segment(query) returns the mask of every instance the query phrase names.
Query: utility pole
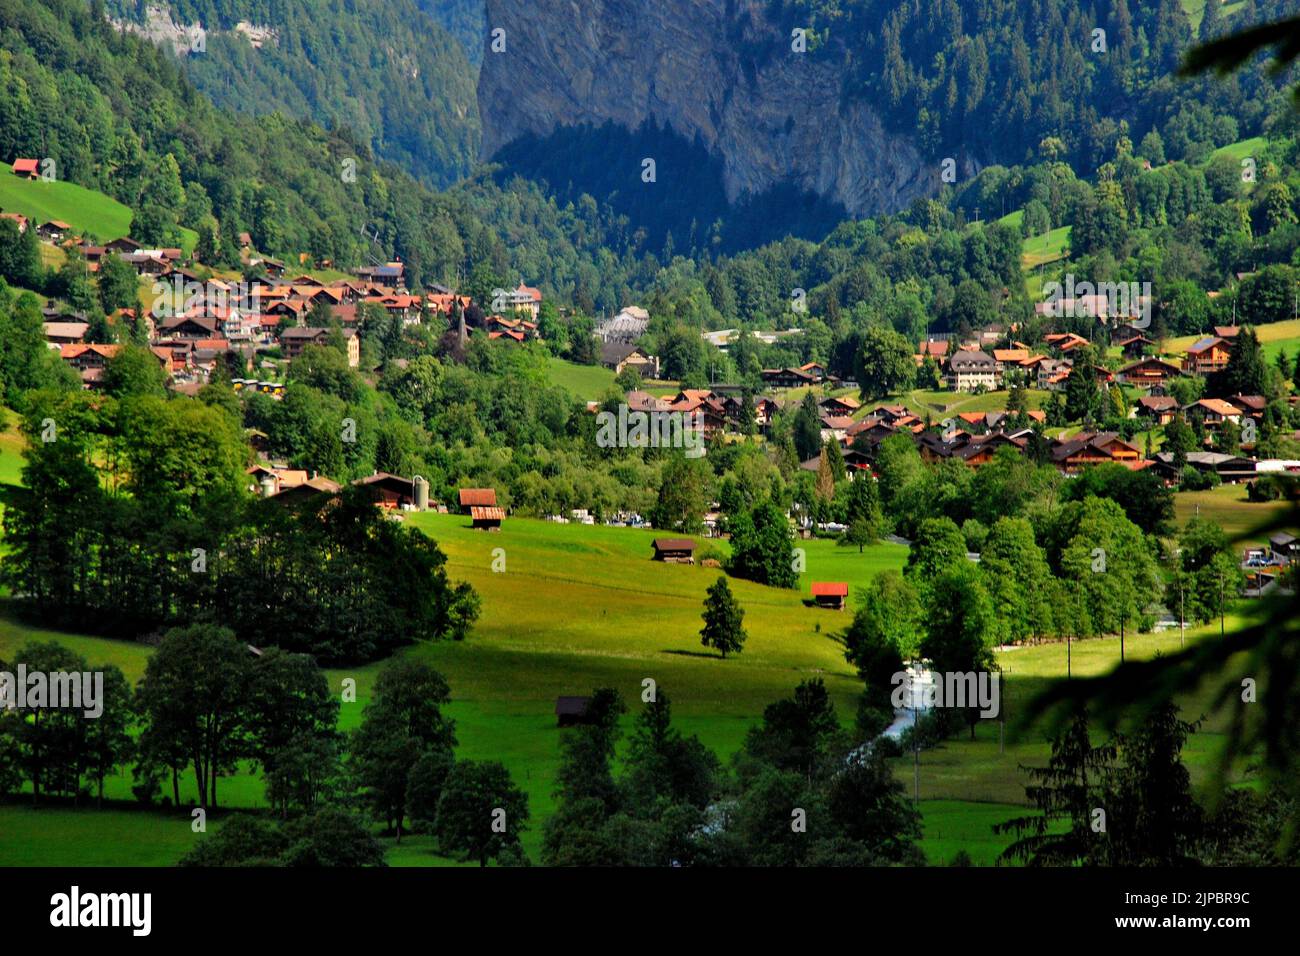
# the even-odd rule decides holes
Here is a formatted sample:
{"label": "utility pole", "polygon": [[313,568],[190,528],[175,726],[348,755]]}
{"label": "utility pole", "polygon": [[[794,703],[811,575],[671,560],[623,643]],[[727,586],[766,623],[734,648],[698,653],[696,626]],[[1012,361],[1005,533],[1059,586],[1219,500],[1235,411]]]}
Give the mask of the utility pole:
{"label": "utility pole", "polygon": [[[914,804],[919,805],[919,754],[920,750],[919,711],[915,686],[911,688],[912,697],[913,723],[914,777]],[[913,665],[918,681],[921,673],[919,662],[914,660]]]}

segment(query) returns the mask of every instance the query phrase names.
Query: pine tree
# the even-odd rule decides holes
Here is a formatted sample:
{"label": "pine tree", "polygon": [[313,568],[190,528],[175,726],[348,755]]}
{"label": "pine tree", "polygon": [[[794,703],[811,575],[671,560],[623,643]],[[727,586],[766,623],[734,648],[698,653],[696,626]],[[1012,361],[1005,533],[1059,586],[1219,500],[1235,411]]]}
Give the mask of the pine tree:
{"label": "pine tree", "polygon": [[1218,389],[1224,395],[1240,394],[1245,395],[1259,395],[1264,391],[1266,369],[1258,338],[1252,326],[1244,326],[1237,336],[1232,348],[1230,358],[1217,383]]}
{"label": "pine tree", "polygon": [[[1015,860],[1036,865],[1072,865],[1095,862],[1101,848],[1098,833],[1093,831],[1093,815],[1096,808],[1103,806],[1101,799],[1104,783],[1111,773],[1115,754],[1113,746],[1094,747],[1090,739],[1086,710],[1079,709],[1066,729],[1053,740],[1048,767],[1029,769],[1032,785],[1026,787],[1026,795],[1040,814],[1016,818],[994,826],[994,833],[1013,833],[1018,837],[1001,855],[1002,860]],[[1053,824],[1066,823],[1064,828]]]}
{"label": "pine tree", "polygon": [[716,582],[708,588],[702,616],[705,625],[701,632],[701,645],[719,650],[724,660],[729,652],[740,653],[748,636],[743,627],[744,611],[736,600],[730,589],[725,576],[720,576]]}

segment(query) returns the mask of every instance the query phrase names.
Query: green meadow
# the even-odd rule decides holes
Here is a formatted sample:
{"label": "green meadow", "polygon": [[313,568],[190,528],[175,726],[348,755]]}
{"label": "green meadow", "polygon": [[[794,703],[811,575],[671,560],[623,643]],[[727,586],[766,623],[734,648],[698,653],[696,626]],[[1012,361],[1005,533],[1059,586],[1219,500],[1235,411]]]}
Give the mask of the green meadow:
{"label": "green meadow", "polygon": [[614,384],[615,375],[612,370],[599,365],[591,366],[577,364],[563,359],[553,357],[548,360],[549,378],[553,384],[563,387],[578,398],[589,401],[599,400]]}
{"label": "green meadow", "polygon": [[[20,213],[38,223],[53,220],[65,221],[76,230],[105,242],[129,235],[133,213],[128,207],[103,193],[64,181],[25,180],[0,166],[0,210]],[[188,253],[197,242],[197,232],[181,227],[182,246]]]}
{"label": "green meadow", "polygon": [[[501,533],[474,532],[462,516],[425,514],[406,518],[438,541],[448,556],[451,576],[471,581],[483,598],[483,614],[466,642],[416,643],[402,653],[425,660],[447,675],[454,698],[447,711],[456,720],[460,757],[502,760],[529,795],[532,820],[524,846],[535,859],[540,851],[541,824],[551,812],[561,736],[553,715],[554,697],[608,685],[619,688],[634,714],[647,678],[672,698],[676,723],[728,761],[766,706],[812,676],[826,680],[844,724],[852,722],[861,685],[845,661],[838,634],[849,622],[849,613],[817,609],[805,604],[811,580],[843,580],[858,589],[883,569],[902,567],[905,547],[882,543],[859,553],[826,540],[801,541],[808,565],[796,592],[732,580],[750,637],[742,653],[724,661],[698,644],[703,591],[720,571],[652,562],[649,531],[508,519]],[[1024,805],[1024,765],[1042,764],[1047,755],[1046,733],[1040,727],[1015,740],[995,722],[984,722],[973,741],[959,736],[920,756],[920,792],[925,850],[932,863],[945,863],[964,847],[978,864],[991,864],[1004,843],[987,828]],[[107,782],[112,809],[0,805],[0,864],[155,865],[175,862],[194,838],[187,812],[133,809],[128,770]],[[36,630],[0,616],[0,657],[10,656],[26,639],[58,640],[96,664],[114,662],[134,681],[142,674],[150,650],[142,644]],[[1065,673],[1065,646],[1056,643],[1001,651],[1006,719],[1014,722],[1020,704]],[[356,727],[381,664],[328,671],[332,687],[355,678],[359,700],[342,706],[341,728]],[[1118,639],[1077,642],[1072,649],[1075,674],[1101,673],[1119,661]],[[264,807],[261,784],[251,767],[220,783],[222,808]],[[448,865],[425,837],[407,837],[400,847],[387,837],[394,865]],[[1194,779],[1203,782],[1219,740],[1213,720],[1186,748]],[[1130,657],[1150,657],[1177,649],[1179,636],[1130,636],[1125,647]],[[913,767],[910,756],[897,759],[897,776],[912,792]],[[1207,704],[1196,697],[1188,701],[1190,716],[1200,716]],[[182,777],[182,802],[193,799],[193,783]],[[503,556],[504,572],[492,567]]]}
{"label": "green meadow", "polygon": [[1069,250],[1071,226],[1063,226],[1052,230],[1039,236],[1031,237],[1024,241],[1022,255],[1022,267],[1028,271],[1064,258]]}
{"label": "green meadow", "polygon": [[7,212],[18,212],[38,222],[60,220],[103,241],[107,241],[129,235],[132,213],[128,207],[101,193],[72,183],[60,181],[45,182],[41,180],[29,181],[0,168],[0,207]]}

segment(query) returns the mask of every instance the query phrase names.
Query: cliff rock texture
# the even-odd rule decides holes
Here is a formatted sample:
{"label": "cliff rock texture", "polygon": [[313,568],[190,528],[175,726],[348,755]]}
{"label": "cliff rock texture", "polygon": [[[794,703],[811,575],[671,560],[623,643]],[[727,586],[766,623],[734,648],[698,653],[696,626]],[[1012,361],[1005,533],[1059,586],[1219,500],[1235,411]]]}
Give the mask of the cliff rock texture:
{"label": "cliff rock texture", "polygon": [[[721,159],[729,201],[786,183],[839,202],[854,216],[896,210],[937,188],[940,178],[933,163],[925,163],[911,139],[885,130],[870,102],[845,95],[838,63],[815,52],[794,53],[790,41],[765,19],[761,0],[487,0],[487,39],[478,89],[485,160],[522,134],[544,136],[561,127],[610,121],[632,130],[648,120],[701,142]],[[492,52],[493,30],[504,30],[505,52]]]}

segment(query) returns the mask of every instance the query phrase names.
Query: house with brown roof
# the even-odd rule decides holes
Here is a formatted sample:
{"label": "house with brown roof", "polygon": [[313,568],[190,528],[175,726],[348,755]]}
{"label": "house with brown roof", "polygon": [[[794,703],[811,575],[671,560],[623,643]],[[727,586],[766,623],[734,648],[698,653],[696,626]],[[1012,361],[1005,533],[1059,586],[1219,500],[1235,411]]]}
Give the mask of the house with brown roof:
{"label": "house with brown roof", "polygon": [[819,407],[824,414],[839,417],[851,416],[861,408],[861,402],[849,395],[837,397],[831,397],[824,399],[819,403]]}
{"label": "house with brown roof", "polygon": [[760,372],[763,383],[773,389],[785,389],[813,385],[815,381],[813,375],[796,368],[785,368],[781,369],[765,369]]}
{"label": "house with brown roof", "polygon": [[1172,396],[1144,396],[1139,398],[1135,412],[1135,417],[1151,419],[1155,424],[1162,426],[1172,421],[1178,412],[1178,400]]}
{"label": "house with brown roof", "polygon": [[1217,336],[1209,336],[1201,339],[1188,348],[1182,364],[1184,371],[1201,375],[1207,375],[1221,370],[1226,367],[1231,355],[1230,341]]}
{"label": "house with brown roof", "polygon": [[1205,427],[1212,430],[1218,428],[1225,422],[1230,421],[1239,425],[1242,414],[1241,410],[1229,402],[1222,399],[1212,398],[1203,398],[1184,407],[1182,412],[1189,417],[1199,417]]}
{"label": "house with brown roof", "polygon": [[354,480],[352,484],[366,491],[377,506],[386,510],[401,510],[416,507],[418,499],[418,489],[416,480],[377,471],[370,476]]}
{"label": "house with brown roof", "polygon": [[1182,368],[1175,363],[1154,357],[1144,357],[1120,368],[1115,374],[1120,382],[1142,388],[1162,387],[1172,378],[1182,377]]}
{"label": "house with brown roof", "polygon": [[85,322],[61,322],[44,322],[44,330],[47,343],[51,345],[61,345],[77,344],[82,343],[89,329],[89,324]]}
{"label": "house with brown roof", "polygon": [[458,494],[459,505],[463,514],[469,514],[472,507],[497,507],[497,496],[494,488],[461,488]]}
{"label": "house with brown roof", "polygon": [[1139,449],[1123,439],[1116,432],[1102,432],[1098,433],[1082,432],[1069,439],[1054,442],[1051,451],[1052,463],[1065,474],[1073,474],[1085,467],[1106,463],[1118,463],[1135,470],[1141,470],[1152,463],[1143,459]]}
{"label": "house with brown roof", "polygon": [[626,368],[632,367],[639,372],[643,378],[659,378],[659,359],[641,347],[634,344],[609,341],[601,343],[600,354],[601,365],[614,371],[617,376]]}
{"label": "house with brown roof", "polygon": [[1234,406],[1245,416],[1254,417],[1260,416],[1267,410],[1268,400],[1263,395],[1244,395],[1240,393],[1227,398],[1226,401]]}
{"label": "house with brown roof", "polygon": [[652,546],[654,550],[654,560],[668,563],[695,564],[694,553],[697,547],[696,542],[688,538],[657,538],[652,541]]}
{"label": "house with brown roof", "polygon": [[67,223],[59,220],[50,220],[36,225],[36,231],[39,238],[51,242],[59,242],[72,231],[73,227]]}
{"label": "house with brown roof", "polygon": [[1082,347],[1089,345],[1089,340],[1075,333],[1053,333],[1044,336],[1044,342],[1052,349],[1063,355]]}
{"label": "house with brown roof", "polygon": [[[80,374],[84,388],[89,389],[101,387],[107,365],[122,347],[117,344],[110,344],[88,343],[90,344],[69,344],[60,346],[60,357]],[[170,376],[172,369],[171,353],[166,350],[157,348],[150,348],[150,352],[155,356],[166,373]]]}
{"label": "house with brown roof", "polygon": [[1134,335],[1123,339],[1115,343],[1121,350],[1122,355],[1127,358],[1137,360],[1156,348],[1157,343],[1142,335]]}
{"label": "house with brown roof", "polygon": [[[280,335],[280,342],[286,357],[291,360],[300,356],[308,345],[327,346],[331,335],[331,330],[323,328],[291,327],[283,330]],[[360,362],[359,339],[355,329],[345,328],[341,331],[347,351],[348,365],[353,368],[358,367]]]}

